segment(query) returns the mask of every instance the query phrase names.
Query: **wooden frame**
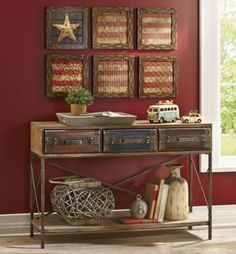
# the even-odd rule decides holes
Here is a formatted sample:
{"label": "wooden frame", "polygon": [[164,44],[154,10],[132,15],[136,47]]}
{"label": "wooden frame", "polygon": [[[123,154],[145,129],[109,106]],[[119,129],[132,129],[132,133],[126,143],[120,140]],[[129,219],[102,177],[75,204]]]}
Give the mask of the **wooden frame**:
{"label": "wooden frame", "polygon": [[134,58],[126,56],[95,56],[93,59],[93,75],[94,79],[93,86],[93,92],[94,96],[99,97],[134,97]]}
{"label": "wooden frame", "polygon": [[163,98],[176,97],[177,95],[178,66],[177,59],[176,57],[140,57],[139,60],[139,97],[148,97]]}
{"label": "wooden frame", "polygon": [[87,87],[88,79],[88,57],[86,56],[59,55],[47,55],[46,64],[46,96],[49,97],[61,96],[65,96],[69,88],[76,86],[81,87]]}
{"label": "wooden frame", "polygon": [[93,14],[92,12],[93,20],[93,48],[101,48],[105,49],[124,48],[130,49],[133,48],[133,9],[126,7],[119,7],[115,8],[109,7],[97,7],[93,9]]}
{"label": "wooden frame", "polygon": [[88,48],[88,8],[74,7],[48,7],[46,13],[46,47],[53,49],[79,49]]}
{"label": "wooden frame", "polygon": [[176,39],[177,35],[176,30],[176,10],[172,8],[139,8],[138,11],[138,49],[160,49],[167,50],[176,49],[177,45],[177,41]]}

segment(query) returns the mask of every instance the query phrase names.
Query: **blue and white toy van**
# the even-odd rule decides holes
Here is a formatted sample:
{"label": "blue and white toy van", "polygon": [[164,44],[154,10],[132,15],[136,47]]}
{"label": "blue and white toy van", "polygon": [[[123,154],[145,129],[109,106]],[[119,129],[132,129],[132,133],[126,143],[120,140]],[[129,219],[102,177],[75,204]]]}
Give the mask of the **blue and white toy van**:
{"label": "blue and white toy van", "polygon": [[180,118],[179,107],[171,101],[167,100],[168,101],[159,101],[157,104],[153,105],[150,106],[147,111],[147,119],[148,119],[150,123],[158,122],[159,123],[170,122],[174,122],[178,119]]}

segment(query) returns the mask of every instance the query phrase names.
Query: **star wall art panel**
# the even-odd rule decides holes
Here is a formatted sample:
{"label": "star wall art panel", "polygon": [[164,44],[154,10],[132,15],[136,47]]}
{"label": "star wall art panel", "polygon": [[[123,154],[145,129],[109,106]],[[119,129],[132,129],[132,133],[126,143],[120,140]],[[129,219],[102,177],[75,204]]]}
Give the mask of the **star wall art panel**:
{"label": "star wall art panel", "polygon": [[76,7],[48,7],[46,11],[46,47],[52,49],[83,49],[88,47],[88,8]]}

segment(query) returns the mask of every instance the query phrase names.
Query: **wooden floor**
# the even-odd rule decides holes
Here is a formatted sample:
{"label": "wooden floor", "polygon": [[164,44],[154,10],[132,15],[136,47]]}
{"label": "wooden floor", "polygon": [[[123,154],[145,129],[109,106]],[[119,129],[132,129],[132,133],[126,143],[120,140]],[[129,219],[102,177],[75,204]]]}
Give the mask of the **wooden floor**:
{"label": "wooden floor", "polygon": [[176,230],[164,230],[153,232],[143,232],[113,233],[109,233],[74,235],[47,235],[46,240],[46,245],[44,250],[41,249],[39,244],[40,240],[38,235],[32,239],[28,236],[0,236],[0,253],[12,254],[17,253],[21,254],[30,253],[34,254],[36,253],[59,254],[63,253],[70,254],[117,254],[167,254],[199,254],[216,254],[236,254],[236,228],[213,228],[213,240],[207,240],[207,229],[205,228],[199,229],[199,227],[193,230],[189,231],[180,229]]}

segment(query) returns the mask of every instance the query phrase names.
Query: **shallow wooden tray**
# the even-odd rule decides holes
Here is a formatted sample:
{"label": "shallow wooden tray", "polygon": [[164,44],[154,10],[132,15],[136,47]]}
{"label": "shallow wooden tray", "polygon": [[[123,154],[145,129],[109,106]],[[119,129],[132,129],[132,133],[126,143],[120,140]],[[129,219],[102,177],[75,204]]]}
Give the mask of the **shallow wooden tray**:
{"label": "shallow wooden tray", "polygon": [[104,112],[86,113],[79,116],[72,116],[71,113],[56,113],[57,117],[59,121],[60,122],[69,126],[96,126],[117,125],[132,125],[134,121],[138,118],[134,115],[129,114],[121,112],[114,112],[106,111]]}

